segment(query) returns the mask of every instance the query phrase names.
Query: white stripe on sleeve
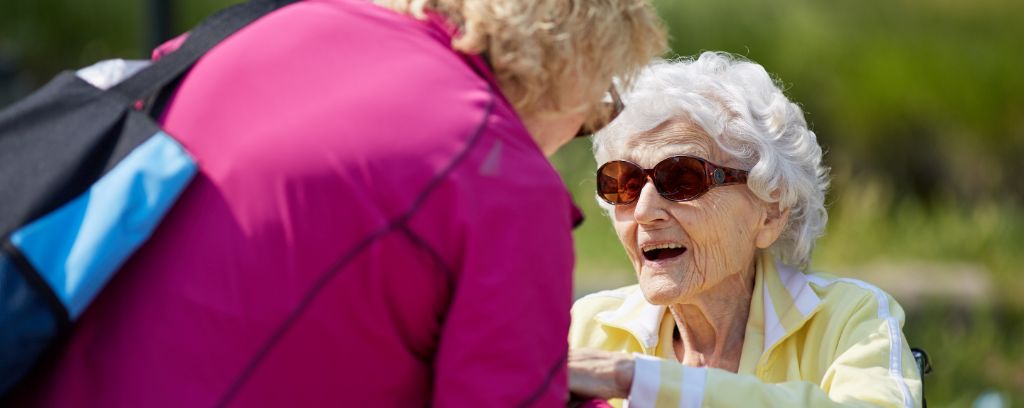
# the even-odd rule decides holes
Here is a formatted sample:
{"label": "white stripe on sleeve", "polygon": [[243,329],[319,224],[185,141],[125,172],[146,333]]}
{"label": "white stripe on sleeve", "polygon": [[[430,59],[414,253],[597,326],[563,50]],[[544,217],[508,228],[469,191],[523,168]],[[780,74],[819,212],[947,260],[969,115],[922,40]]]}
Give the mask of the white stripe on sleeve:
{"label": "white stripe on sleeve", "polygon": [[896,382],[901,392],[906,407],[914,407],[915,404],[902,374],[902,343],[903,339],[897,321],[891,314],[888,297],[883,291],[876,287],[860,280],[845,278],[839,278],[831,280],[815,276],[807,276],[811,281],[821,286],[828,286],[836,282],[844,282],[856,285],[873,293],[878,303],[877,317],[886,321],[890,342],[889,365],[888,369],[890,377]]}
{"label": "white stripe on sleeve", "polygon": [[628,399],[629,407],[634,408],[653,408],[656,404],[660,382],[661,359],[636,353],[634,353],[635,360],[633,380]]}
{"label": "white stripe on sleeve", "polygon": [[707,368],[697,367],[688,367],[684,367],[683,382],[680,403],[681,408],[700,408],[702,405],[705,387],[707,372]]}

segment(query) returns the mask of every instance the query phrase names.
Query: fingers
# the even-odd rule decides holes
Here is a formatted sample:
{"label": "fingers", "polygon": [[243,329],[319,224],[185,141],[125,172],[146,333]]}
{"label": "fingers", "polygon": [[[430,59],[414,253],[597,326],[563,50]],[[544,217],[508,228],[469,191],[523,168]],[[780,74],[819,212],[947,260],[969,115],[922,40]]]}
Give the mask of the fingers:
{"label": "fingers", "polygon": [[572,392],[579,395],[606,399],[627,397],[629,388],[632,384],[633,366],[633,356],[622,352],[615,352],[593,349],[572,349],[569,356],[569,385]]}

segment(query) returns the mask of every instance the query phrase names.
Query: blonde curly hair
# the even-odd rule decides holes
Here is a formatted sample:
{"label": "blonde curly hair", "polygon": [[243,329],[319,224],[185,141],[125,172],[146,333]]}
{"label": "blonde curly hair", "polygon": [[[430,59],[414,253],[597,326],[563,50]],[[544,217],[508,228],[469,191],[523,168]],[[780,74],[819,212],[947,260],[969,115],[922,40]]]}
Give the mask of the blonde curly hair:
{"label": "blonde curly hair", "polygon": [[[426,18],[425,11],[432,10],[444,15],[459,28],[459,34],[453,41],[453,49],[469,54],[485,54],[492,66],[503,93],[521,115],[586,111],[592,116],[614,77],[623,85],[628,85],[643,66],[666,50],[665,28],[648,0],[376,0],[379,5],[422,19]],[[578,99],[581,95],[585,98],[581,106]]]}

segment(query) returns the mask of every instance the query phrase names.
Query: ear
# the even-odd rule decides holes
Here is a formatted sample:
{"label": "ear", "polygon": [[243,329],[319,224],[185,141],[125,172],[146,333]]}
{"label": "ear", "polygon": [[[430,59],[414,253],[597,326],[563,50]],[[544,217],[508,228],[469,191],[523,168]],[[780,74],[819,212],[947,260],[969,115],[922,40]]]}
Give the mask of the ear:
{"label": "ear", "polygon": [[784,210],[780,211],[778,202],[765,203],[763,216],[755,235],[755,245],[760,249],[765,249],[772,245],[779,237],[787,224],[790,213],[788,208]]}

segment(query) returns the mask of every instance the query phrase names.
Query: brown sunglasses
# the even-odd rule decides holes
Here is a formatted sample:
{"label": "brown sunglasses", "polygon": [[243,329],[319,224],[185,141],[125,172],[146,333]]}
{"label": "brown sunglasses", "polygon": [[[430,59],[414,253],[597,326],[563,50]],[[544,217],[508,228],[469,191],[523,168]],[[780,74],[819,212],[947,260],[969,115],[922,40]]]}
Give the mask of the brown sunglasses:
{"label": "brown sunglasses", "polygon": [[634,163],[622,160],[611,161],[604,164],[597,170],[597,194],[604,201],[614,205],[627,205],[637,201],[648,178],[652,180],[656,189],[661,196],[669,200],[679,202],[692,200],[701,196],[714,187],[735,184],[746,184],[748,171],[719,166],[697,157],[687,156],[672,156],[661,161],[651,169],[645,169]]}
{"label": "brown sunglasses", "polygon": [[598,113],[600,121],[597,123],[589,126],[585,122],[579,129],[575,137],[583,137],[590,136],[609,124],[613,120],[622,112],[625,107],[617,90],[613,83],[607,91],[611,101],[603,102],[599,109]]}

